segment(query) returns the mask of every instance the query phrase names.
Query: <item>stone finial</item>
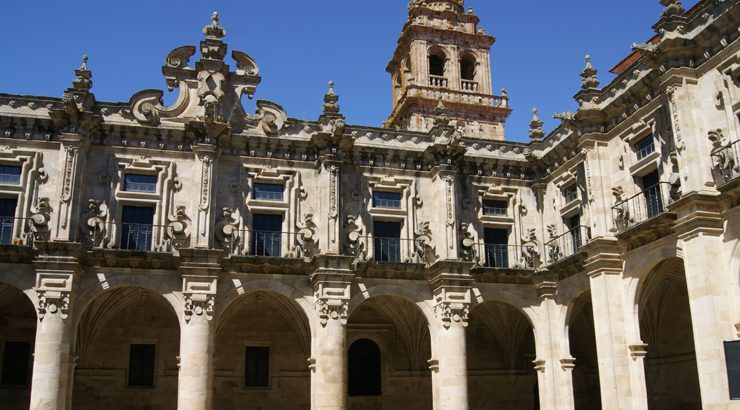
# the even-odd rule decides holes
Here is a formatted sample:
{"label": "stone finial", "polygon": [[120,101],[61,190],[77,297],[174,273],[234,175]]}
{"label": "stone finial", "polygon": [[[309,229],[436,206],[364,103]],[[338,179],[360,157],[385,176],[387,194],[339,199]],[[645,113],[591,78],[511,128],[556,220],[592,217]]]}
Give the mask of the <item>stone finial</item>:
{"label": "stone finial", "polygon": [[449,125],[449,118],[447,114],[447,110],[441,99],[440,100],[435,110],[434,126],[445,126]]}
{"label": "stone finial", "polygon": [[82,63],[80,67],[75,70],[75,74],[76,78],[72,82],[73,89],[81,91],[87,91],[91,89],[93,84],[91,71],[87,68],[88,59],[88,55],[82,55]]}
{"label": "stone finial", "polygon": [[664,6],[664,9],[661,14],[661,19],[670,18],[676,16],[681,16],[684,14],[685,10],[680,0],[660,0],[660,4]]}
{"label": "stone finial", "polygon": [[323,114],[339,114],[340,110],[340,106],[338,105],[339,97],[334,90],[334,81],[329,81],[329,88],[328,92],[324,95]]}
{"label": "stone finial", "polygon": [[537,108],[533,108],[532,111],[533,115],[530,124],[530,128],[529,135],[532,140],[540,140],[544,137],[545,133],[542,127],[543,127],[544,123],[538,118],[537,113],[538,112]]}
{"label": "stone finial", "polygon": [[203,34],[212,39],[220,39],[226,36],[226,31],[223,27],[219,25],[219,16],[218,12],[214,12],[211,17],[211,22],[209,25],[205,26],[203,30]]}
{"label": "stone finial", "polygon": [[591,63],[591,57],[592,56],[588,55],[585,57],[586,61],[586,66],[583,71],[581,75],[582,79],[582,88],[587,90],[588,89],[597,89],[601,83],[597,77],[598,70],[593,67]]}

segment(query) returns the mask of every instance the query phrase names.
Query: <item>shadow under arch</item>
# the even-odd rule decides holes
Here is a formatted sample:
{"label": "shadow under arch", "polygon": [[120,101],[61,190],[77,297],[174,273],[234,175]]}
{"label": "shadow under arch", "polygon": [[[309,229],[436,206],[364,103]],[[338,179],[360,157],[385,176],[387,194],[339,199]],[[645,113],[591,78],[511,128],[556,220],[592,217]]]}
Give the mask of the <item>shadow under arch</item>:
{"label": "shadow under arch", "polygon": [[178,278],[172,278],[168,284],[166,280],[162,280],[156,276],[144,273],[132,273],[120,274],[116,273],[110,274],[98,273],[94,276],[98,279],[96,280],[83,281],[79,295],[74,302],[76,305],[72,315],[74,325],[77,326],[82,314],[95,299],[109,290],[126,287],[133,287],[147,290],[159,296],[168,302],[168,305],[180,324],[184,316],[183,308],[184,302],[181,296],[175,292],[179,290],[182,285]]}
{"label": "shadow under arch", "polygon": [[219,324],[222,315],[226,312],[233,303],[237,302],[244,296],[254,292],[264,292],[269,294],[278,295],[295,303],[299,308],[309,325],[310,335],[314,335],[314,327],[316,321],[312,320],[314,309],[313,303],[307,299],[306,295],[312,295],[312,291],[307,287],[303,290],[289,283],[274,279],[254,279],[244,280],[240,278],[234,278],[230,279],[224,279],[219,281],[219,293],[223,295],[217,303],[217,308],[213,320]]}
{"label": "shadow under arch", "polygon": [[384,297],[382,296],[395,297],[404,300],[417,307],[429,326],[436,320],[436,315],[433,307],[426,301],[433,300],[433,295],[429,292],[419,292],[408,287],[390,284],[382,284],[366,287],[361,283],[361,288],[354,291],[349,303],[348,313],[351,318],[354,311],[366,301],[373,298]]}
{"label": "shadow under arch", "polygon": [[35,288],[36,273],[31,269],[12,269],[8,272],[4,272],[0,277],[0,284],[5,284],[17,290],[25,295],[34,307],[38,306],[38,297]]}
{"label": "shadow under arch", "polygon": [[23,291],[12,285],[0,282],[0,354],[0,362],[5,370],[5,361],[9,359],[10,365],[6,368],[12,370],[8,373],[3,372],[3,385],[0,389],[0,403],[2,403],[3,409],[12,410],[28,409],[30,405],[32,369],[33,365],[32,355],[35,347],[36,331],[38,320],[35,306]]}
{"label": "shadow under arch", "polygon": [[153,408],[170,408],[176,405],[178,377],[177,371],[180,341],[180,321],[170,302],[166,297],[151,289],[129,284],[120,284],[109,288],[102,292],[89,293],[90,299],[80,311],[74,332],[75,338],[74,353],[79,359],[74,371],[72,402],[73,408],[83,410],[105,408],[115,408],[123,402],[135,402],[142,407]]}
{"label": "shadow under arch", "polygon": [[263,303],[279,313],[290,325],[300,339],[304,354],[309,358],[311,351],[311,332],[309,319],[305,312],[297,301],[290,298],[281,293],[269,290],[251,290],[230,301],[217,318],[215,334],[218,336],[226,325],[241,311],[254,303]]}
{"label": "shadow under arch", "polygon": [[571,357],[575,359],[573,371],[573,383],[574,405],[576,410],[596,408],[601,408],[601,397],[598,362],[591,290],[585,290],[570,304],[566,317],[566,347]]}
{"label": "shadow under arch", "polygon": [[695,350],[692,318],[683,260],[677,257],[666,259],[655,265],[641,281],[636,305],[639,323],[640,338],[647,346],[647,354],[645,358],[645,377],[649,409],[701,408],[701,396]]}
{"label": "shadow under arch", "polygon": [[536,358],[536,345],[533,321],[521,308],[501,300],[488,300],[477,304],[471,309],[467,333],[467,356],[470,410],[480,410],[494,408],[505,408],[527,410],[532,409],[538,401],[537,380],[533,362]]}

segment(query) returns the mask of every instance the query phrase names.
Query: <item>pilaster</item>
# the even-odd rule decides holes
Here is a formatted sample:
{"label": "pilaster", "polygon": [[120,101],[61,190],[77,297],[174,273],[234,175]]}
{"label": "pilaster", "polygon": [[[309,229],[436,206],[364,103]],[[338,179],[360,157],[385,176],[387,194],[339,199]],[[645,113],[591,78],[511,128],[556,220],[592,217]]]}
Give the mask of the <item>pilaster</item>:
{"label": "pilaster", "polygon": [[309,367],[311,371],[311,408],[315,410],[342,410],[347,408],[347,367],[346,326],[349,313],[349,303],[351,295],[351,284],[354,277],[351,270],[352,257],[321,256],[316,259],[317,267],[311,277],[311,281],[314,291],[316,315],[313,328],[311,351],[313,355],[309,359]]}
{"label": "pilaster", "polygon": [[59,204],[53,238],[57,241],[74,241],[77,230],[77,210],[81,209],[81,186],[83,182],[87,150],[89,145],[88,139],[78,134],[65,133],[60,136],[62,156],[60,169],[61,173],[61,183],[58,189]]}
{"label": "pilaster", "polygon": [[432,327],[432,351],[433,357],[431,361],[432,377],[435,410],[468,410],[468,404],[466,338],[465,329],[468,324],[469,314],[472,301],[472,288],[473,279],[470,273],[471,263],[440,261],[431,266],[429,280],[433,289],[436,319]]}
{"label": "pilaster", "polygon": [[193,147],[199,169],[199,184],[200,182],[197,216],[195,223],[196,228],[194,248],[208,249],[212,247],[213,236],[211,233],[215,221],[213,189],[215,173],[217,168],[218,151],[216,145],[206,144],[195,144]]}
{"label": "pilaster", "polygon": [[670,206],[679,215],[674,228],[681,245],[691,314],[697,365],[703,407],[707,409],[722,408],[729,403],[729,390],[723,345],[724,341],[735,339],[736,335],[733,324],[731,291],[732,281],[730,277],[738,272],[731,272],[725,261],[723,237],[723,223],[720,204],[716,197],[693,194],[689,194]]}
{"label": "pilaster", "polygon": [[607,410],[647,410],[647,400],[644,367],[642,361],[633,360],[630,353],[630,346],[643,343],[629,339],[636,336],[630,330],[639,329],[632,307],[626,304],[626,292],[623,282],[623,262],[621,258],[621,251],[615,238],[598,238],[583,247],[588,254],[584,269],[590,277],[590,283],[592,300],[601,392],[602,409]]}
{"label": "pilaster", "polygon": [[53,409],[64,410],[69,408],[72,386],[72,371],[76,358],[71,356],[74,330],[70,315],[74,306],[79,277],[83,272],[79,261],[84,253],[79,244],[58,242],[37,242],[38,255],[33,262],[36,272],[36,283],[35,287],[38,299],[37,310],[38,321],[36,331],[30,410]]}
{"label": "pilaster", "polygon": [[213,365],[215,345],[215,332],[213,320],[216,304],[218,277],[221,267],[219,262],[223,255],[223,251],[218,250],[180,249],[181,263],[180,270],[183,280],[183,291],[184,303],[181,324],[180,353],[179,357],[180,365],[178,384],[178,410],[211,410],[213,403]]}

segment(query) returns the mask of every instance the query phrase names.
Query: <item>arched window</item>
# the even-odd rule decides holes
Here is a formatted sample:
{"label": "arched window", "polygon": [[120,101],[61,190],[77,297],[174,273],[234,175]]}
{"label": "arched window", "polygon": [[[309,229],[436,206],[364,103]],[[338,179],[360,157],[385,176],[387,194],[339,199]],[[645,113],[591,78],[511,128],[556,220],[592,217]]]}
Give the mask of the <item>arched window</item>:
{"label": "arched window", "polygon": [[372,340],[366,339],[359,339],[350,346],[348,354],[348,392],[349,396],[381,396],[381,357],[379,348]]}
{"label": "arched window", "polygon": [[445,75],[445,67],[446,57],[443,51],[438,49],[430,50],[428,60],[429,58],[429,74],[433,76],[437,76],[442,77]]}
{"label": "arched window", "polygon": [[461,79],[467,81],[475,81],[476,69],[476,61],[474,57],[470,55],[464,55],[460,60],[460,67]]}

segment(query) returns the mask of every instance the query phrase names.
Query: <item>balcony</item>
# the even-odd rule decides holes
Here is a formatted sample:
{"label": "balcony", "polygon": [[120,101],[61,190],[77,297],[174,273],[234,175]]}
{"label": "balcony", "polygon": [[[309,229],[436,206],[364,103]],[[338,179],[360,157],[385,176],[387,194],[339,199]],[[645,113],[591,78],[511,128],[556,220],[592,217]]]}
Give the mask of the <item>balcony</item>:
{"label": "balcony", "polygon": [[478,82],[467,80],[461,80],[461,89],[464,91],[474,92],[478,92],[479,88],[479,86]]}
{"label": "balcony", "polygon": [[432,75],[431,74],[429,80],[429,85],[433,87],[446,88],[448,88],[448,80],[444,77]]}
{"label": "balcony", "polygon": [[673,202],[672,192],[672,185],[666,182],[661,182],[625,200],[619,202],[612,208],[615,227],[619,233],[625,232],[635,226],[656,218],[660,216],[666,212],[666,206]]}
{"label": "balcony", "polygon": [[591,238],[590,228],[586,226],[576,226],[568,231],[552,239],[545,244],[547,263],[551,265],[558,263],[578,254],[583,246],[589,242]]}
{"label": "balcony", "polygon": [[732,182],[740,177],[740,146],[740,140],[739,140],[715,150],[711,153],[713,167],[712,171],[716,186],[718,187],[722,187]]}

